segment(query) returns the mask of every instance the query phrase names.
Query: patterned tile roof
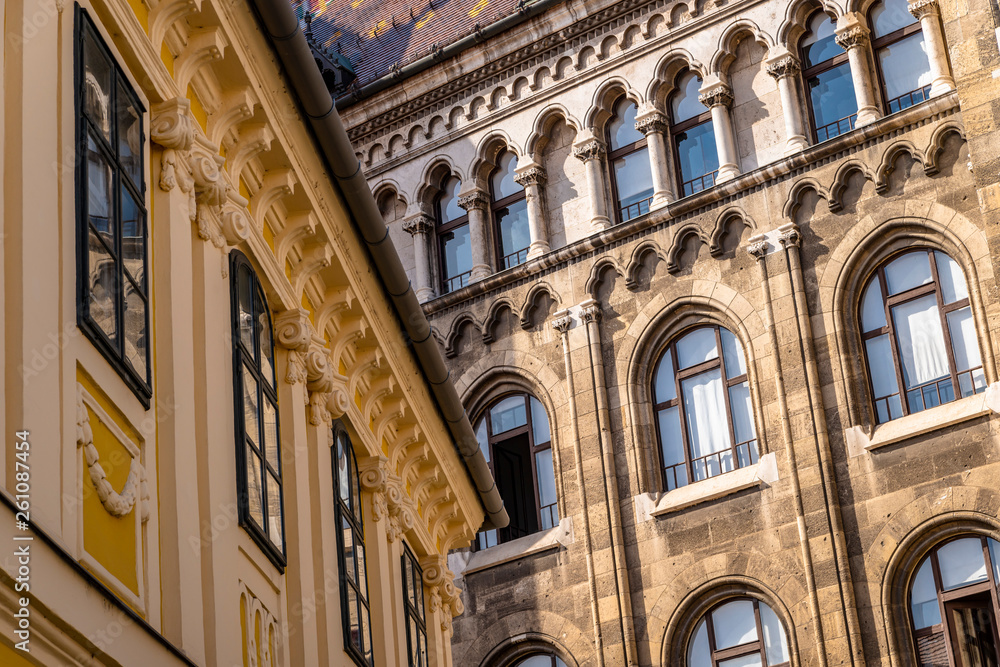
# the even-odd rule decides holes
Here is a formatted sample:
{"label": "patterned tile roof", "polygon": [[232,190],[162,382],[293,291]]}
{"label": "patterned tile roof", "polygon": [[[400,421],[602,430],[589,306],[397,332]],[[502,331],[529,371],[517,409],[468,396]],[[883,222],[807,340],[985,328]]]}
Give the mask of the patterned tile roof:
{"label": "patterned tile roof", "polygon": [[396,65],[401,67],[430,53],[433,47],[443,47],[517,10],[520,0],[292,0],[301,21],[306,11],[312,13],[311,29],[315,45],[322,49],[329,49],[347,58],[357,75],[356,85],[363,86],[387,74]]}

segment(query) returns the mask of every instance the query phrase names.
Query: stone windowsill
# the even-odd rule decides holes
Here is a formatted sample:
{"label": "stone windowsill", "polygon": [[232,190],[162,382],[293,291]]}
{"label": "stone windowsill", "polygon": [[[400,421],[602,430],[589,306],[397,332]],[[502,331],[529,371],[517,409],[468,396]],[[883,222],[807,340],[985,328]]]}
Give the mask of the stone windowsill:
{"label": "stone windowsill", "polygon": [[742,468],[663,493],[650,493],[638,495],[634,499],[637,522],[647,521],[652,517],[660,516],[729,495],[754,486],[770,485],[779,480],[775,453],[771,452],[761,457],[757,463],[751,466]]}
{"label": "stone windowsill", "polygon": [[996,382],[987,387],[985,392],[968,397],[896,419],[877,426],[871,436],[865,433],[861,426],[853,426],[845,430],[845,438],[850,456],[858,456],[865,452],[870,451],[933,431],[976,418],[992,412],[1000,413],[1000,382]]}
{"label": "stone windowsill", "polygon": [[473,572],[477,572],[535,554],[569,545],[574,542],[573,522],[571,517],[561,518],[558,526],[477,552],[467,551],[448,554],[448,566],[454,573],[457,578]]}

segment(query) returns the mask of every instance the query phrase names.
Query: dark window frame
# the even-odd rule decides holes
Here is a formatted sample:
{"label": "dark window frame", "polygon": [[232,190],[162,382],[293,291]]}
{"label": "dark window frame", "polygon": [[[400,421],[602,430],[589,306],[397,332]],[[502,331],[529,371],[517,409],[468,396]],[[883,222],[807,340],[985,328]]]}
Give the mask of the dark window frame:
{"label": "dark window frame", "polygon": [[[759,446],[760,438],[756,423],[754,423],[754,440],[737,443],[731,405],[730,388],[745,383],[749,384],[749,363],[746,357],[745,350],[741,349],[747,366],[746,372],[731,379],[727,376],[720,324],[709,323],[688,328],[674,335],[658,354],[650,383],[653,411],[653,419],[657,445],[661,484],[664,491],[671,490],[668,480],[669,470],[683,466],[687,475],[686,486],[707,480],[725,473],[721,473],[698,480],[694,479],[693,468],[695,460],[705,460],[729,452],[733,455],[734,471],[749,466],[741,466],[738,449],[744,444],[748,445],[748,457],[752,458],[754,451],[760,456]],[[691,445],[683,402],[682,380],[716,369],[720,369],[731,446],[729,450],[722,450],[694,460],[691,455]],[[676,345],[684,337],[700,329],[710,329],[714,331],[718,354],[717,358],[680,370]],[[674,407],[678,407],[678,416],[685,459],[683,463],[666,466],[663,457],[663,441],[659,423],[659,412]],[[656,402],[655,393],[655,382],[656,372],[668,351],[670,352],[675,388],[675,397],[669,400]],[[738,345],[742,347],[742,341],[730,331]],[[683,487],[677,485],[676,476],[674,471],[674,489]],[[751,420],[755,422],[755,415],[751,412]]]}
{"label": "dark window frame", "polygon": [[[552,448],[551,419],[549,423],[549,441],[535,444],[533,419],[531,413],[531,399],[536,397],[526,391],[510,391],[497,396],[490,401],[480,417],[485,420],[490,457],[488,464],[491,474],[495,476],[494,462],[495,462],[494,444],[527,434],[529,447],[528,451],[531,463],[534,505],[538,528],[537,532],[542,531],[542,511],[550,507],[558,516],[558,496],[556,503],[541,507],[536,455]],[[494,435],[491,414],[491,409],[502,401],[513,396],[522,396],[525,403],[526,421],[524,425]],[[497,545],[536,533],[526,533],[522,535],[512,535],[513,525],[497,530]],[[479,533],[474,544],[476,551],[487,547],[480,543],[483,533]],[[555,462],[553,450],[553,467]]]}
{"label": "dark window frame", "polygon": [[[374,651],[372,639],[371,611],[368,586],[369,576],[367,565],[369,561],[364,539],[363,511],[360,494],[360,479],[356,457],[350,435],[339,419],[332,426],[334,445],[331,449],[332,472],[334,480],[334,507],[335,513],[339,583],[342,627],[345,651],[359,667],[372,667],[374,663]],[[348,590],[349,586],[361,604],[359,611],[359,628],[367,627],[360,619],[360,610],[366,612],[368,636],[360,638],[363,643],[366,638],[371,651],[371,661],[365,658],[363,648],[353,643],[351,637]],[[343,533],[345,521],[351,531],[352,544],[360,544],[364,552],[362,559],[365,569],[364,594],[362,596],[356,573],[353,580],[347,575],[347,556]],[[343,437],[349,477],[353,481],[348,490],[348,501],[344,500],[340,487],[337,459]],[[351,558],[357,564],[356,556]]]}
{"label": "dark window frame", "polygon": [[[645,199],[623,208],[621,202],[614,164],[616,160],[624,158],[643,149],[648,149],[648,140],[646,136],[635,142],[612,150],[611,124],[618,116],[614,113],[605,126],[605,141],[608,148],[608,166],[610,179],[615,205],[615,221],[619,224],[644,215],[649,212],[653,197],[652,195]],[[614,109],[624,100],[628,99],[627,95],[621,94],[610,107]],[[630,214],[625,218],[625,212]],[[636,212],[632,214],[633,207]]]}
{"label": "dark window frame", "polygon": [[[903,40],[917,33],[923,33],[919,19],[913,23],[883,36],[871,39],[872,57],[875,71],[879,86],[880,96],[883,102],[883,113],[888,115],[930,99],[930,84],[892,99],[888,98],[885,73],[878,56],[879,51]],[[874,28],[873,13],[884,0],[873,3],[867,12],[866,19],[874,35]],[[893,110],[893,103],[899,103],[904,98],[909,98],[909,103],[905,108],[899,104]],[[916,98],[917,93],[920,93],[920,99]]]}
{"label": "dark window frame", "polygon": [[565,661],[555,653],[547,651],[540,651],[518,656],[515,662],[509,663],[514,667],[519,667],[530,658],[541,657],[546,657],[550,658],[550,663],[551,667],[557,667],[561,664],[565,666]]}
{"label": "dark window frame", "polygon": [[[761,664],[768,665],[765,648],[763,628],[760,616],[759,604],[765,604],[755,597],[744,595],[739,597],[729,598],[714,605],[703,614],[695,625],[695,629],[701,620],[705,618],[712,667],[718,667],[720,662],[757,653],[761,658]],[[752,601],[758,640],[721,650],[716,650],[715,643],[714,622],[711,613],[732,601]],[[775,664],[773,667],[790,667],[791,661]],[[788,631],[783,629],[785,634],[786,648],[790,652],[790,648],[787,644]],[[685,654],[689,660],[690,643]],[[775,612],[775,616],[783,626],[782,621]]]}
{"label": "dark window frame", "polygon": [[[711,109],[707,109],[702,113],[692,118],[678,122],[674,121],[672,99],[681,92],[678,88],[671,95],[667,104],[671,149],[676,167],[675,174],[681,198],[695,194],[713,187],[717,181],[719,169],[695,177],[685,182],[681,165],[679,145],[681,139],[680,135],[696,127],[712,121]],[[684,70],[678,74],[674,81],[679,81],[691,70]],[[690,195],[685,192],[686,185],[691,185],[692,191]],[[699,183],[698,189],[694,189],[694,183]],[[715,129],[713,125],[713,140],[715,140]],[[718,152],[718,147],[716,142],[716,152]]]}
{"label": "dark window frame", "polygon": [[[234,415],[236,452],[238,513],[239,523],[275,566],[283,572],[286,562],[287,536],[284,523],[283,474],[281,459],[280,415],[278,402],[274,359],[273,324],[263,288],[249,259],[241,251],[233,250],[230,254],[230,282],[233,365]],[[247,446],[251,446],[261,462],[260,477],[262,486],[261,509],[265,525],[261,526],[251,517],[247,484]],[[248,350],[243,343],[240,328],[240,275],[249,275],[253,326],[252,330],[253,350]],[[246,431],[244,397],[244,371],[250,371],[257,388],[257,417],[258,430],[256,443],[250,441]],[[267,493],[268,481],[272,476],[276,479],[279,491],[281,548],[274,544],[267,532],[269,514]],[[263,409],[264,401],[269,401],[273,406],[275,417],[275,442],[277,446],[277,471],[269,462],[265,447]],[[271,350],[271,379],[266,378],[260,368],[260,314],[266,314]],[[257,305],[263,305],[264,313],[257,313]]]}
{"label": "dark window frame", "polygon": [[[401,557],[402,587],[404,606],[408,667],[428,667],[427,660],[429,660],[427,642],[426,617],[426,607],[423,587],[422,570],[416,557],[404,541],[403,546],[403,553]],[[419,605],[415,605],[408,595],[408,586],[411,579],[415,591],[419,591]],[[418,646],[416,654],[413,644],[414,633],[423,641],[423,661]]]}
{"label": "dark window frame", "polygon": [[[146,180],[144,119],[147,111],[121,66],[85,9],[76,4],[74,39],[74,102],[77,118],[75,131],[76,167],[77,325],[119,375],[147,410],[152,396],[151,337],[148,213],[146,207]],[[92,229],[95,237],[114,262],[116,292],[114,296],[116,340],[112,341],[90,314],[90,273],[88,245]],[[113,248],[108,248],[97,229],[92,228],[89,214],[88,137],[92,139],[111,170],[111,187],[114,194],[109,206],[114,222]],[[90,40],[105,57],[110,68],[111,96],[108,102],[111,137],[110,142],[89,117],[84,105],[85,61],[85,40]],[[135,184],[117,153],[119,92],[124,92],[139,113],[139,144],[142,148],[134,157],[138,162],[138,171],[142,182]],[[141,298],[144,306],[145,358],[145,377],[135,370],[125,354],[125,285],[131,285],[133,292]],[[123,261],[123,235],[122,190],[127,190],[137,208],[142,234],[143,251],[141,280],[131,276]]]}
{"label": "dark window frame", "polygon": [[[443,235],[456,229],[470,224],[468,211],[462,216],[444,223],[444,213],[441,206],[441,202],[444,196],[444,189],[451,178],[458,178],[454,174],[448,173],[441,181],[441,191],[434,200],[435,216],[435,236],[437,243],[439,282],[442,296],[468,285],[471,279],[472,270],[448,278],[445,269],[444,242]],[[458,281],[458,285],[454,286],[455,281]]]}
{"label": "dark window frame", "polygon": [[[871,367],[868,358],[866,341],[884,335],[888,335],[902,413],[899,418],[918,413],[930,408],[925,407],[914,412],[910,409],[908,392],[921,389],[921,401],[927,404],[923,397],[923,388],[933,384],[939,399],[938,405],[946,404],[940,400],[940,389],[936,386],[947,379],[952,382],[953,397],[947,404],[961,399],[959,375],[969,374],[971,379],[975,370],[984,369],[984,365],[958,372],[951,334],[947,319],[949,313],[972,305],[969,297],[944,305],[943,297],[935,253],[941,251],[926,247],[919,247],[892,254],[881,261],[876,269],[866,280],[857,303],[856,320],[861,341],[861,352],[864,359],[867,386],[871,400],[873,424],[883,424],[892,421],[891,408],[888,402],[895,394],[876,399]],[[920,385],[907,392],[900,358],[900,348],[892,316],[892,309],[907,302],[924,297],[932,293],[936,295],[936,302],[941,320],[949,367],[949,375],[945,378]],[[889,297],[885,268],[894,261],[906,255],[920,252],[928,252],[932,282],[918,286]],[[863,298],[875,276],[879,279],[881,296],[886,323],[884,327],[865,332],[862,320]],[[879,421],[877,403],[886,400],[886,411],[891,417],[883,422]],[[977,343],[982,360],[982,347],[977,334]],[[967,276],[962,272],[968,289]],[[973,395],[977,394],[973,380]]]}
{"label": "dark window frame", "polygon": [[[921,629],[916,629],[912,606],[912,596],[913,580],[909,580],[905,601],[911,634],[915,647],[918,639],[943,633],[945,646],[950,664],[956,664],[956,633],[951,621],[951,615],[947,613],[949,604],[959,602],[964,598],[989,593],[992,604],[994,640],[996,646],[1000,647],[1000,591],[993,567],[988,545],[989,536],[975,533],[967,533],[954,536],[938,543],[918,562],[912,573],[913,578],[926,559],[930,558],[935,589],[941,617],[940,623]],[[941,548],[952,542],[976,537],[981,541],[987,573],[986,581],[977,582],[944,591],[940,566],[937,555]],[[919,656],[919,648],[915,653]],[[996,657],[1000,661],[1000,653]]]}
{"label": "dark window frame", "polygon": [[[817,125],[814,109],[809,97],[809,79],[849,62],[849,57],[846,49],[832,58],[806,68],[804,37],[810,33],[807,31],[799,44],[799,60],[803,64],[802,75],[802,83],[806,99],[806,105],[809,115],[813,141],[819,143],[836,137],[855,129],[858,112],[822,127]],[[810,24],[817,14],[822,13],[835,22],[836,18],[830,17],[823,9],[816,9],[806,20],[806,25]],[[837,126],[837,133],[831,135],[829,128],[833,125]],[[849,127],[845,130],[840,130],[840,124],[847,121]],[[820,131],[825,132],[826,136],[820,140]]]}
{"label": "dark window frame", "polygon": [[[502,245],[502,236],[500,232],[500,221],[497,216],[500,211],[526,199],[526,191],[523,187],[519,192],[497,200],[493,183],[494,177],[500,170],[500,163],[507,152],[513,152],[506,148],[502,148],[496,156],[496,166],[489,174],[490,214],[495,245],[494,252],[498,271],[502,271],[519,265],[525,262],[530,245],[522,249],[518,249],[507,255],[503,255],[504,249]],[[508,258],[514,258],[513,263],[508,263]]]}

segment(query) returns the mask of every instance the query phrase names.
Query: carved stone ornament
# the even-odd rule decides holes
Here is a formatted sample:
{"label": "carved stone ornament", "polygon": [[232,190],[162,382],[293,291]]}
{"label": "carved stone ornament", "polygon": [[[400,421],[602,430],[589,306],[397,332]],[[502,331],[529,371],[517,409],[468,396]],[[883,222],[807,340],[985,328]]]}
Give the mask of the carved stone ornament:
{"label": "carved stone ornament", "polygon": [[196,143],[196,147],[192,151],[191,166],[197,207],[196,216],[199,237],[213,242],[216,247],[221,248],[225,247],[225,239],[221,231],[222,225],[221,214],[223,205],[227,200],[229,185],[222,175],[221,168],[226,159],[217,153],[217,148]]}
{"label": "carved stone ornament", "polygon": [[747,247],[747,252],[753,257],[759,261],[762,261],[768,253],[768,243],[766,239],[760,239],[760,240],[749,243]]}
{"label": "carved stone ornament", "polygon": [[249,238],[252,228],[252,221],[250,215],[245,206],[239,206],[230,201],[223,207],[222,216],[222,233],[228,245],[235,246]]}
{"label": "carved stone ornament", "polygon": [[583,143],[579,144],[573,146],[573,156],[586,163],[587,161],[599,159],[605,154],[605,146],[599,139],[591,139]]}
{"label": "carved stone ornament", "polygon": [[[178,97],[162,103],[153,108],[150,126],[151,141],[165,148],[161,157],[161,169],[159,187],[167,193],[179,184],[183,193],[193,195],[192,181],[187,164],[194,135],[194,123],[190,109],[190,100],[184,97]],[[194,214],[193,205],[188,213],[193,218]]]}
{"label": "carved stone ornament", "polygon": [[835,35],[835,41],[842,49],[847,50],[856,47],[866,47],[868,40],[868,33],[867,29],[859,25],[855,25]]}
{"label": "carved stone ornament", "polygon": [[380,522],[388,513],[386,494],[388,474],[387,469],[388,460],[384,457],[371,458],[360,466],[359,476],[361,487],[372,494],[372,517],[375,522]]}
{"label": "carved stone ornament", "polygon": [[517,170],[514,178],[515,182],[524,188],[535,185],[543,185],[546,181],[546,175],[544,170],[541,166],[533,165]]}
{"label": "carved stone ornament", "polygon": [[801,235],[798,226],[793,223],[780,227],[778,231],[779,233],[778,237],[783,247],[799,247],[801,240]]}
{"label": "carved stone ornament", "polygon": [[666,116],[658,111],[652,111],[636,118],[635,125],[636,130],[647,136],[651,133],[666,133],[669,127],[669,122]]}
{"label": "carved stone ornament", "polygon": [[797,58],[790,55],[786,55],[766,63],[766,70],[769,75],[776,79],[780,79],[783,77],[795,75],[800,69],[800,64]]}
{"label": "carved stone ornament", "polygon": [[435,226],[435,222],[431,216],[425,213],[419,213],[404,220],[403,225],[403,229],[412,236],[426,234],[432,232]]}
{"label": "carved stone ornament", "polygon": [[239,596],[244,599],[244,616],[243,621],[247,630],[246,634],[248,663],[251,667],[274,667],[277,663],[277,656],[272,654],[272,642],[271,638],[280,637],[280,630],[278,622],[275,618],[255,595],[250,591],[244,582],[239,580]]}
{"label": "carved stone ornament", "polygon": [[275,341],[279,346],[289,350],[286,366],[285,381],[290,384],[306,381],[307,373],[303,354],[307,348],[312,337],[312,325],[308,318],[308,311],[300,308],[285,311],[274,317]]}
{"label": "carved stone ornament", "polygon": [[939,14],[939,6],[937,0],[917,0],[908,3],[908,10],[913,16],[919,20],[926,16]]}
{"label": "carved stone ornament", "polygon": [[581,312],[581,316],[585,323],[599,322],[601,318],[601,310],[598,304],[595,303],[584,308]]}
{"label": "carved stone ornament", "polygon": [[469,193],[459,196],[458,205],[466,211],[477,210],[484,210],[489,206],[490,200],[486,192],[480,190],[476,190]]}
{"label": "carved stone ornament", "polygon": [[[320,343],[320,339],[314,338],[305,356],[306,384],[309,393],[310,423],[316,426],[330,422],[331,418],[329,407],[330,399],[335,386],[334,375],[329,359],[329,351]],[[342,400],[338,399],[334,406],[338,406]]]}
{"label": "carved stone ornament", "polygon": [[720,106],[731,107],[734,99],[732,91],[726,84],[719,84],[714,87],[699,94],[699,101],[706,107],[710,108],[716,106]]}
{"label": "carved stone ornament", "polygon": [[554,319],[551,324],[554,329],[565,335],[572,326],[572,317],[566,314],[565,316]]}

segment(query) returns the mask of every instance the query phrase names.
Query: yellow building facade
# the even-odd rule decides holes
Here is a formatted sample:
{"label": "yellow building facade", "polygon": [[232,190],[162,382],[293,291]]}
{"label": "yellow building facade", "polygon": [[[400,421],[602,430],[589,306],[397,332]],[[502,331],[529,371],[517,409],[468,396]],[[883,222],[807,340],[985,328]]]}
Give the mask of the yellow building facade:
{"label": "yellow building facade", "polygon": [[320,78],[288,3],[203,0],[0,1],[4,16],[0,142],[2,396],[0,498],[0,665],[450,665],[451,621],[463,608],[445,557],[450,549],[467,546],[481,526],[503,525],[507,518],[428,325],[407,282],[363,178]]}

